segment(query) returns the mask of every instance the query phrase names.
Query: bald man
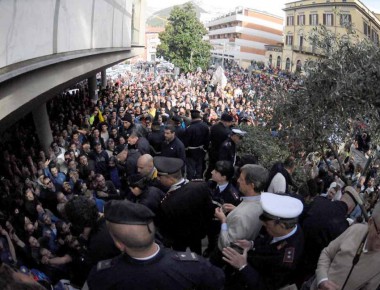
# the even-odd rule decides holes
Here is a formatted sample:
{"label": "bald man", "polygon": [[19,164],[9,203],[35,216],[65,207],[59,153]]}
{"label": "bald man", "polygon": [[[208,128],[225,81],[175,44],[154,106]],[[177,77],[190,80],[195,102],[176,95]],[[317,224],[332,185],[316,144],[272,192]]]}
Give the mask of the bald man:
{"label": "bald man", "polygon": [[137,161],[137,170],[139,174],[145,177],[148,177],[153,180],[153,179],[157,178],[157,171],[155,167],[154,168],[153,157],[149,154],[145,154],[141,156],[140,156]]}

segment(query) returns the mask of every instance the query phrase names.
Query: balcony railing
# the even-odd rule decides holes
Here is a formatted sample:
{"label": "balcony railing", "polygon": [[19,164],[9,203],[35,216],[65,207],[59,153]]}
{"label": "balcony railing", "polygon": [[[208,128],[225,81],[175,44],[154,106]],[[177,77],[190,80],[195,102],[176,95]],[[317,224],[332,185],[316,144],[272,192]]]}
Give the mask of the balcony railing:
{"label": "balcony railing", "polygon": [[293,51],[305,53],[310,54],[321,54],[321,50],[319,49],[314,46],[295,45],[294,46],[293,44],[292,49]]}

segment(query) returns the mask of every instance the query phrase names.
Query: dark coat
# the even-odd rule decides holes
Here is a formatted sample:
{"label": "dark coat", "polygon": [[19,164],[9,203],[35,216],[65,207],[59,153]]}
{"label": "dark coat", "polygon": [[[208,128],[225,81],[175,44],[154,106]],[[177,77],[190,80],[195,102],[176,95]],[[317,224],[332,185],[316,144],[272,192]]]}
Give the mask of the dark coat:
{"label": "dark coat", "polygon": [[242,196],[239,191],[233,184],[229,183],[225,189],[221,192],[219,192],[218,187],[214,187],[214,189],[212,192],[212,199],[216,201],[221,204],[228,203],[232,204],[235,206],[239,205],[241,201],[240,199]]}
{"label": "dark coat", "polygon": [[302,226],[305,234],[305,266],[309,268],[310,272],[313,272],[316,268],[321,251],[333,240],[345,231],[349,225],[346,219],[348,208],[346,203],[342,201],[332,201],[324,197],[318,196],[314,200],[310,208],[305,214]]}
{"label": "dark coat", "polygon": [[300,226],[298,226],[297,231],[291,236],[283,240],[271,244],[272,237],[266,236],[265,237],[259,236],[255,241],[254,246],[254,250],[248,252],[248,262],[249,266],[246,267],[240,272],[249,289],[262,290],[260,289],[276,290],[288,284],[294,283],[295,270],[302,257],[304,246],[304,238]]}
{"label": "dark coat", "polygon": [[170,142],[168,144],[167,142],[163,142],[161,146],[161,152],[160,156],[170,157],[179,158],[183,160],[184,162],[186,161],[185,150],[184,144],[176,137]]}
{"label": "dark coat", "polygon": [[167,193],[161,203],[160,214],[159,213],[158,223],[161,234],[168,240],[202,239],[206,234],[210,222],[211,222],[214,212],[209,188],[205,182],[184,182],[175,189]]}
{"label": "dark coat", "polygon": [[214,155],[216,157],[223,142],[228,138],[231,133],[231,129],[227,127],[225,127],[223,123],[219,122],[211,127],[210,132],[210,143],[211,141],[210,150],[210,156]]}
{"label": "dark coat", "polygon": [[190,253],[185,257],[179,253],[165,248],[161,248],[157,255],[148,260],[136,260],[125,254],[111,260],[103,261],[93,268],[88,278],[89,289],[95,290],[118,289],[125,289],[138,290],[142,289],[149,290],[171,290],[194,289],[222,289],[224,284],[224,274],[222,270],[212,265],[205,259]]}
{"label": "dark coat", "polygon": [[236,159],[236,146],[235,144],[229,136],[222,144],[219,151],[218,157],[218,161],[224,160],[227,161],[231,162],[234,166],[235,165]]}

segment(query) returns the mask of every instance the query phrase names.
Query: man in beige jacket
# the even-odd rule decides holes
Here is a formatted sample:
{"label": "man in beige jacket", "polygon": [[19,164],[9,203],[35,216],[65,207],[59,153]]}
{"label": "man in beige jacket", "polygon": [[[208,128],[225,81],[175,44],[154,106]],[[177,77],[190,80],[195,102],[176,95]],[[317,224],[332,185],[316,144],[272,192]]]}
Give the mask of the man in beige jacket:
{"label": "man in beige jacket", "polygon": [[[372,216],[369,220],[368,225],[360,224],[355,224],[350,227],[337,238],[330,243],[322,252],[319,259],[316,273],[316,277],[310,289],[335,290],[342,289],[343,285],[345,290],[375,290],[380,284],[380,206],[379,202],[374,208]],[[357,253],[360,253],[359,260],[350,273],[354,258]],[[344,285],[347,278],[346,286]],[[358,250],[362,246],[362,250]]]}

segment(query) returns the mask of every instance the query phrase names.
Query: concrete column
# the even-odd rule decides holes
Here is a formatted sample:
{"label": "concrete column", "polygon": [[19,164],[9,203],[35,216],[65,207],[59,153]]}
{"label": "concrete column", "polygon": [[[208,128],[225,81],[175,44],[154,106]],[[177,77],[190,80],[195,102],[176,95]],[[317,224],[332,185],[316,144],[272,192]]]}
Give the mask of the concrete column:
{"label": "concrete column", "polygon": [[47,112],[46,103],[45,103],[40,106],[41,107],[35,108],[32,112],[33,118],[37,134],[41,145],[44,151],[47,153],[51,143],[52,143],[53,139],[52,133]]}
{"label": "concrete column", "polygon": [[93,103],[95,104],[97,101],[98,97],[96,92],[97,88],[97,86],[96,75],[94,75],[88,78],[88,82],[89,96]]}
{"label": "concrete column", "polygon": [[107,82],[106,69],[105,69],[101,71],[101,88],[104,89],[106,88],[107,84]]}

